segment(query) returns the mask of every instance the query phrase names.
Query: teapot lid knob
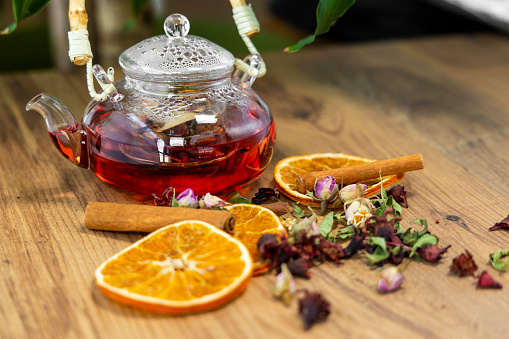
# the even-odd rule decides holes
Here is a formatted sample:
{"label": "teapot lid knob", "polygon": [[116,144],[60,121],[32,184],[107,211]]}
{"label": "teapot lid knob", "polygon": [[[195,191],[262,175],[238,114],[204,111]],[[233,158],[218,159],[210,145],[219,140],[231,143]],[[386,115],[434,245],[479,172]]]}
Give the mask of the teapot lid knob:
{"label": "teapot lid knob", "polygon": [[164,29],[167,36],[171,38],[180,37],[185,37],[188,33],[190,29],[190,24],[188,19],[183,15],[177,13],[171,15],[167,17],[164,23]]}

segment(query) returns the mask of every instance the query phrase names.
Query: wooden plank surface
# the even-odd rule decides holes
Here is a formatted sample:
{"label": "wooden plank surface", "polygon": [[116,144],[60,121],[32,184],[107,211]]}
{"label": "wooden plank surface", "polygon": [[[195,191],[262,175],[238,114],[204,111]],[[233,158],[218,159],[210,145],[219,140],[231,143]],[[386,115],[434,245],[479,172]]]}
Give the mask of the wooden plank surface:
{"label": "wooden plank surface", "polygon": [[[269,74],[256,82],[255,88],[269,105],[276,119],[278,139],[272,164],[246,195],[251,196],[258,187],[272,186],[272,173],[276,162],[286,156],[322,152],[342,152],[377,159],[422,153],[426,164],[423,171],[408,173],[403,182],[408,193],[410,208],[403,211],[404,228],[415,218],[426,218],[442,246],[452,244],[451,248],[439,264],[411,263],[405,271],[405,281],[398,292],[386,295],[377,293],[378,277],[365,257],[357,255],[340,266],[326,264],[313,268],[311,280],[298,280],[298,287],[321,291],[332,304],[330,319],[305,332],[294,303],[289,308],[273,300],[267,286],[275,280],[272,275],[253,278],[244,295],[219,310],[192,316],[170,317],[141,312],[112,302],[99,291],[93,281],[93,272],[102,261],[139,239],[142,235],[87,230],[83,224],[84,211],[89,201],[136,202],[104,185],[90,172],[74,166],[58,155],[49,139],[42,119],[34,112],[25,112],[24,106],[33,95],[45,91],[60,99],[79,117],[88,100],[83,73],[64,76],[51,71],[0,75],[0,334],[0,338],[328,338],[333,337],[373,338],[385,337],[468,338],[502,338],[509,329],[507,314],[509,307],[509,273],[499,273],[489,266],[488,253],[509,247],[509,234],[503,231],[491,232],[486,230],[509,213],[509,191],[507,166],[509,159],[509,39],[494,35],[461,35],[436,38],[305,50],[293,55],[266,55]],[[486,270],[506,287],[501,290],[477,290],[473,278],[459,278],[448,274],[451,259],[467,249],[472,253],[481,271]]]}

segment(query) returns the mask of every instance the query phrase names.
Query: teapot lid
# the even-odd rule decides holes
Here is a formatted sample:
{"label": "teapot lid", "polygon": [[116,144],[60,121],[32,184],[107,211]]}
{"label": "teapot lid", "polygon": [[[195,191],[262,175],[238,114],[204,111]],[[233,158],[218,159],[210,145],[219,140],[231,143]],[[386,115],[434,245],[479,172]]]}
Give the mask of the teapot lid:
{"label": "teapot lid", "polygon": [[156,36],[142,41],[124,51],[119,58],[119,63],[126,75],[132,78],[142,80],[167,82],[201,80],[210,79],[225,76],[232,72],[235,59],[231,53],[222,47],[202,37],[187,35],[190,28],[189,20],[181,14],[171,14],[164,22],[165,35]]}

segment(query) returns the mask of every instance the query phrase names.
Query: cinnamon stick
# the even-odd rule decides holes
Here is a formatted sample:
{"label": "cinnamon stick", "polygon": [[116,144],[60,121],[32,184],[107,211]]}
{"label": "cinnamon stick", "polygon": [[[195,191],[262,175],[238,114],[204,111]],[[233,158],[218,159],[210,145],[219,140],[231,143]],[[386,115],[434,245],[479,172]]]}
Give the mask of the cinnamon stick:
{"label": "cinnamon stick", "polygon": [[[69,0],[69,15],[70,30],[73,31],[84,29],[87,29],[88,19],[88,15],[85,8],[85,0]],[[74,58],[73,62],[75,65],[82,66],[88,63],[90,57],[84,56],[80,56]]]}
{"label": "cinnamon stick", "polygon": [[265,204],[260,205],[270,210],[279,216],[292,212],[292,209],[287,202],[273,202],[275,203]]}
{"label": "cinnamon stick", "polygon": [[297,176],[296,183],[297,191],[304,194],[308,191],[313,191],[316,180],[320,180],[327,176],[333,176],[338,184],[344,184],[345,185],[358,183],[369,179],[373,179],[389,175],[398,174],[410,171],[423,169],[424,167],[421,153],[407,156],[357,165],[318,172],[314,172]]}
{"label": "cinnamon stick", "polygon": [[112,231],[124,231],[151,232],[170,224],[182,221],[191,220],[198,220],[207,222],[231,234],[233,233],[235,220],[233,213],[228,211],[218,210],[197,209],[181,207],[163,207],[144,205],[136,205],[112,203],[94,202],[90,202],[87,207],[85,213],[85,225],[88,229]]}

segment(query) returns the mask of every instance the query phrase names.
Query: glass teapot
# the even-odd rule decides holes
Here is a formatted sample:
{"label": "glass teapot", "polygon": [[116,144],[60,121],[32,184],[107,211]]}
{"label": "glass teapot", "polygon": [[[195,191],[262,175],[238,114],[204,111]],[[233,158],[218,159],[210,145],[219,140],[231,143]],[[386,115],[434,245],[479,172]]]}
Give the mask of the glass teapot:
{"label": "glass teapot", "polygon": [[248,56],[250,66],[247,72],[237,70],[233,73],[234,57],[227,50],[201,37],[188,35],[189,23],[185,17],[173,14],[165,22],[165,35],[149,38],[129,48],[120,55],[119,61],[126,78],[113,84],[100,65],[93,66],[93,73],[108,95],[108,99],[102,102],[92,100],[85,109],[82,122],[78,122],[63,104],[48,94],[39,94],[28,103],[26,109],[38,111],[44,118],[52,141],[62,155],[78,166],[91,169],[101,180],[138,198],[151,197],[153,193],[159,196],[170,186],[178,193],[191,187],[198,196],[207,193],[225,195],[248,185],[263,173],[271,160],[275,138],[275,127],[269,108],[251,87],[261,61],[257,55]]}

